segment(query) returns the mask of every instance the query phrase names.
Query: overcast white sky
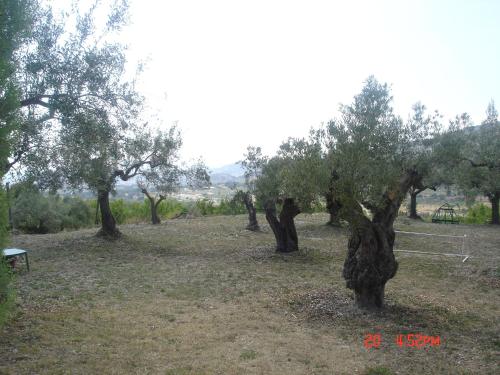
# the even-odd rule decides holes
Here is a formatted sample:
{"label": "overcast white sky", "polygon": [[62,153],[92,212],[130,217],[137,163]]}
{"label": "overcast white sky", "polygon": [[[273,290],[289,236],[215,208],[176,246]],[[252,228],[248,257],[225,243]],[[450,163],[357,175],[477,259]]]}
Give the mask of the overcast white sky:
{"label": "overcast white sky", "polygon": [[185,139],[182,153],[184,160],[202,155],[209,166],[216,167],[239,160],[248,145],[262,146],[266,154],[274,153],[279,144],[289,136],[305,136],[311,126],[317,127],[336,115],[339,103],[349,103],[370,74],[392,85],[396,111],[406,119],[413,103],[420,100],[431,109],[438,109],[448,118],[462,112],[469,112],[476,123],[482,121],[488,101],[493,98],[500,107],[500,0],[443,1],[332,1],[249,1],[227,0],[193,1],[185,0],[171,1],[131,0],[131,24],[123,33],[124,42],[129,45],[130,59],[148,58],[147,68],[141,77],[140,88],[166,126],[177,120]]}

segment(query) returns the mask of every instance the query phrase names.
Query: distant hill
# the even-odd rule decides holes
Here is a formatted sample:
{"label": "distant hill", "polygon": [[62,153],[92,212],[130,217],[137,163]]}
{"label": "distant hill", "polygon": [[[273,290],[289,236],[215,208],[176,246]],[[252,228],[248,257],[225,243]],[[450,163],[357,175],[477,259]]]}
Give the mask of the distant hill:
{"label": "distant hill", "polygon": [[229,164],[221,167],[215,168],[211,168],[210,178],[213,185],[226,184],[231,183],[240,184],[244,183],[244,176],[243,178],[244,171],[240,164],[235,163],[233,164]]}
{"label": "distant hill", "polygon": [[244,170],[241,166],[240,164],[234,163],[232,164],[224,165],[224,166],[216,168],[211,168],[211,174],[226,174],[235,177],[240,177],[244,175]]}
{"label": "distant hill", "polygon": [[234,183],[238,185],[244,183],[244,177],[242,176],[236,177],[232,175],[225,173],[211,173],[210,176],[212,185],[218,185],[223,184]]}

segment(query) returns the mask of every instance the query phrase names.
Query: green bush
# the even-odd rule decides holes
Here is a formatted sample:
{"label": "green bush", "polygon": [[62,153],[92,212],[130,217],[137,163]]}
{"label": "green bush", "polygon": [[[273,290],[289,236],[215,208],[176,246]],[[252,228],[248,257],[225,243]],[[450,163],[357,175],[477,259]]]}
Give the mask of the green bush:
{"label": "green bush", "polygon": [[482,204],[477,204],[468,209],[466,215],[464,219],[465,223],[470,224],[486,224],[490,223],[491,219],[492,212],[491,208],[481,203]]}
{"label": "green bush", "polygon": [[[188,214],[188,208],[186,204],[181,202],[174,199],[166,199],[160,203],[158,209],[158,213],[160,217],[169,218],[175,217],[176,215],[183,214]],[[149,206],[148,208],[148,216],[149,214]]]}
{"label": "green bush", "polygon": [[[4,325],[14,304],[14,292],[11,286],[12,275],[11,274],[10,267],[5,263],[4,259],[0,255],[0,328]],[[8,235],[8,207],[5,194],[2,188],[0,188],[0,250],[2,250],[7,243]]]}
{"label": "green bush", "polygon": [[125,203],[122,199],[118,199],[116,200],[112,200],[110,203],[110,207],[113,215],[118,225],[119,224],[124,224],[127,219],[127,208],[125,207]]}
{"label": "green bush", "polygon": [[28,188],[17,192],[12,206],[13,222],[15,228],[27,233],[53,233],[58,232],[64,229],[76,229],[89,226],[92,222],[92,214],[90,209],[84,201],[79,198],[74,198],[66,197],[62,199],[57,195],[51,195],[47,196],[39,192],[36,189]]}
{"label": "green bush", "polygon": [[247,212],[243,202],[236,200],[223,199],[217,206],[214,201],[206,198],[204,198],[196,201],[195,206],[197,210],[202,216],[219,215],[230,215],[243,214]]}
{"label": "green bush", "polygon": [[5,261],[2,256],[0,258],[0,328],[5,324],[14,305],[15,295],[14,291],[11,286],[12,277],[12,273],[9,265]]}
{"label": "green bush", "polygon": [[[77,197],[66,197],[62,198],[57,195],[45,195],[32,186],[20,186],[16,188],[12,203],[14,224],[15,228],[27,233],[52,233],[67,229],[78,229],[94,225],[97,203],[96,199],[83,200]],[[169,219],[183,214],[193,216],[226,215],[244,214],[247,212],[243,202],[226,199],[217,204],[212,200],[206,198],[193,202],[182,202],[172,198],[168,198],[160,203],[157,209],[158,215],[163,219]],[[117,224],[144,222],[149,222],[151,218],[150,205],[149,200],[137,201],[128,201],[120,198],[111,200],[110,207]],[[100,213],[97,217],[97,223],[100,223]]]}
{"label": "green bush", "polygon": [[92,212],[89,206],[86,202],[79,198],[72,198],[66,197],[63,199],[65,214],[63,218],[63,227],[70,229],[76,229],[90,226],[92,223]]}
{"label": "green bush", "polygon": [[13,223],[15,228],[28,233],[42,233],[57,232],[62,230],[63,215],[57,211],[55,200],[51,200],[34,190],[24,190],[19,193],[14,202],[12,207]]}
{"label": "green bush", "polygon": [[214,215],[216,209],[213,201],[206,198],[202,198],[204,199],[197,200],[195,204],[196,207],[199,211],[202,216],[213,215]]}

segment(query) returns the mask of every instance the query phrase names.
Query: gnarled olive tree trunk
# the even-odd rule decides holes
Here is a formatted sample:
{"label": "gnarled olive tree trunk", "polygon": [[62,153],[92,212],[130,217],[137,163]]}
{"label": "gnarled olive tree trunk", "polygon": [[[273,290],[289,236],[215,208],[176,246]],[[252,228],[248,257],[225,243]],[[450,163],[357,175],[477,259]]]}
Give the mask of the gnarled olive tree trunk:
{"label": "gnarled olive tree trunk", "polygon": [[109,237],[116,238],[121,236],[121,233],[118,229],[116,225],[116,221],[111,211],[109,200],[109,190],[98,190],[98,201],[101,214],[101,228],[97,234],[99,236]]}
{"label": "gnarled olive tree trunk", "polygon": [[373,212],[373,216],[371,220],[364,215],[362,207],[356,202],[348,204],[349,211],[345,210],[343,205],[342,210],[351,225],[351,234],[348,245],[348,253],[344,265],[343,274],[347,287],[354,290],[356,303],[359,307],[367,309],[378,309],[383,307],[385,284],[396,275],[398,266],[393,251],[395,236],[393,224],[397,216],[400,206],[412,184],[418,176],[415,172],[410,170],[400,181],[399,185],[395,191],[389,191],[384,194],[382,207],[370,207],[366,201],[362,204]]}
{"label": "gnarled olive tree trunk", "polygon": [[259,231],[260,229],[257,219],[255,206],[254,206],[251,194],[249,192],[245,192],[243,195],[243,201],[248,212],[249,222],[249,223],[246,228],[248,230],[255,231]]}
{"label": "gnarled olive tree trunk", "polygon": [[347,287],[354,290],[355,294],[355,302],[359,307],[371,309],[383,307],[385,283],[396,274],[398,265],[393,254],[393,248],[395,235],[392,226],[387,226],[379,222],[372,222],[366,218],[362,224],[353,229],[348,244],[348,254],[344,264],[343,275],[347,283]]}
{"label": "gnarled olive tree trunk", "polygon": [[298,250],[298,238],[294,222],[294,217],[300,213],[300,210],[294,202],[294,198],[286,198],[283,202],[282,210],[279,215],[279,221],[276,212],[276,202],[273,200],[268,200],[264,205],[266,215],[266,219],[274,233],[277,245],[275,250],[278,252],[292,252]]}

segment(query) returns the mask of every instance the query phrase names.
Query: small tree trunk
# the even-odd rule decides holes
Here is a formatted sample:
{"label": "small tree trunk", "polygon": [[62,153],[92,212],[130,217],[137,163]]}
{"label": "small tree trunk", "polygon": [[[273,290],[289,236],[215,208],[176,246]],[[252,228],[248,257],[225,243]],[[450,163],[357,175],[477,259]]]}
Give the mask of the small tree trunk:
{"label": "small tree trunk", "polygon": [[409,218],[414,219],[421,219],[421,218],[417,213],[417,195],[419,194],[414,192],[410,194],[410,211]]}
{"label": "small tree trunk", "polygon": [[264,206],[267,220],[275,236],[276,242],[277,243],[276,250],[278,252],[290,252],[298,250],[298,238],[294,222],[294,217],[300,213],[299,209],[292,198],[288,198],[284,200],[282,209],[278,219],[276,213],[275,201],[268,201]]}
{"label": "small tree trunk", "polygon": [[283,252],[285,248],[284,238],[280,224],[277,218],[276,211],[276,206],[274,200],[270,200],[264,203],[264,207],[266,219],[270,226],[274,234],[276,241],[276,252]]}
{"label": "small tree trunk", "polygon": [[500,225],[499,205],[500,195],[500,193],[497,193],[493,195],[489,198],[492,208],[492,217],[491,224],[498,225]]}
{"label": "small tree trunk", "polygon": [[257,219],[256,214],[256,210],[253,203],[251,194],[247,192],[243,195],[243,200],[249,216],[249,223],[246,228],[248,230],[254,231],[258,231],[260,230]]}
{"label": "small tree trunk", "polygon": [[12,209],[11,205],[10,194],[10,184],[8,183],[6,183],[6,190],[8,209],[8,218],[9,228],[12,229],[14,228],[13,223]]}
{"label": "small tree trunk", "polygon": [[300,213],[300,210],[292,198],[288,198],[284,200],[282,209],[280,213],[280,223],[283,228],[283,232],[285,237],[286,248],[286,252],[297,251],[298,249],[298,238],[294,221],[294,217]]}
{"label": "small tree trunk", "polygon": [[147,190],[145,186],[140,186],[140,188],[142,192],[146,196],[150,203],[151,216],[151,220],[153,225],[162,223],[157,213],[158,211],[157,209],[160,203],[166,198],[164,195],[160,194],[158,200],[156,200],[156,196],[155,195],[151,195]]}
{"label": "small tree trunk", "polygon": [[99,202],[99,198],[98,198],[96,203],[95,220],[95,225],[98,225],[99,223],[99,207],[100,203]]}
{"label": "small tree trunk", "polygon": [[354,290],[355,294],[355,301],[358,307],[371,310],[375,309],[379,309],[383,307],[385,283],[396,274],[398,265],[393,254],[393,249],[395,234],[392,227],[387,227],[381,223],[373,223],[366,219],[362,225],[352,232],[348,246],[348,255],[344,264],[343,275],[347,283],[347,287]]}
{"label": "small tree trunk", "polygon": [[116,226],[116,222],[111,211],[109,200],[109,191],[101,190],[98,193],[98,197],[99,205],[101,213],[101,228],[98,233],[99,236],[109,237],[116,238],[121,236],[121,233]]}
{"label": "small tree trunk", "polygon": [[328,192],[325,196],[326,202],[326,207],[330,215],[329,222],[328,220],[327,225],[335,226],[336,227],[341,227],[340,222],[339,215],[340,205],[338,201],[334,199],[333,194],[332,192]]}
{"label": "small tree trunk", "polygon": [[152,224],[154,225],[162,223],[157,213],[157,208],[160,201],[156,202],[155,203],[155,199],[151,197],[148,197],[148,199],[150,203],[151,212],[151,216]]}

